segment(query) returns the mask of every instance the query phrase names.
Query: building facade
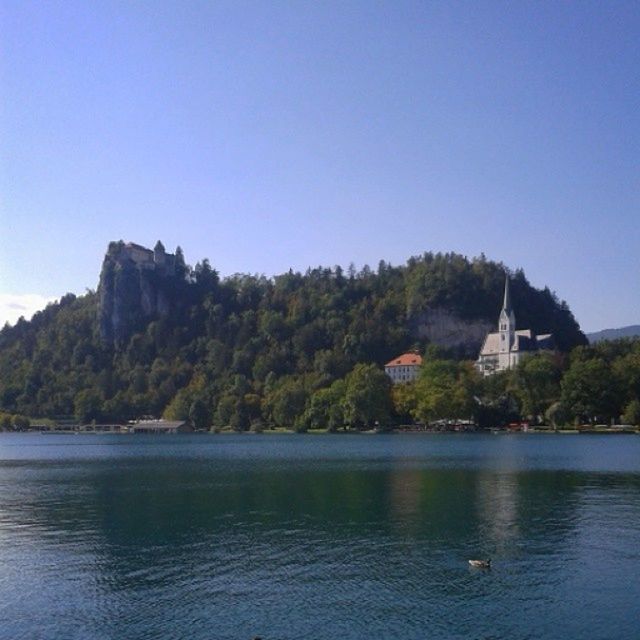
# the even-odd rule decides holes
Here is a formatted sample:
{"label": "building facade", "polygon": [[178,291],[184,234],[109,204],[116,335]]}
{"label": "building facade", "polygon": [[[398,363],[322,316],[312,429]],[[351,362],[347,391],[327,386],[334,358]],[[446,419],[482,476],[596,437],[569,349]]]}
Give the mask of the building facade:
{"label": "building facade", "polygon": [[133,261],[137,267],[143,270],[155,270],[169,275],[175,271],[175,255],[167,253],[161,241],[158,241],[153,250],[147,248],[132,242],[126,243],[122,248],[121,258],[127,258]]}
{"label": "building facade", "polygon": [[497,332],[487,334],[475,366],[485,376],[498,372],[515,368],[524,356],[537,351],[554,349],[553,338],[552,334],[535,335],[530,329],[517,330],[515,316],[511,301],[509,278],[507,274],[505,282],[503,305],[500,313]]}
{"label": "building facade", "polygon": [[394,384],[410,382],[414,380],[418,377],[419,371],[422,364],[422,357],[418,354],[414,352],[407,352],[397,357],[385,364],[385,372],[391,379]]}

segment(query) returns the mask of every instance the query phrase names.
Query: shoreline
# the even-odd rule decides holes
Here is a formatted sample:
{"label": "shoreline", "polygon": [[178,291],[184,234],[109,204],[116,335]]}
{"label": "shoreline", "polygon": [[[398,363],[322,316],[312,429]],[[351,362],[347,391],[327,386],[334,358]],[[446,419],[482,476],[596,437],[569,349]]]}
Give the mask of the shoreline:
{"label": "shoreline", "polygon": [[380,430],[376,429],[362,430],[330,431],[326,429],[315,429],[302,432],[284,428],[266,429],[259,431],[237,431],[230,429],[222,429],[218,431],[194,431],[186,433],[155,434],[135,433],[125,430],[114,431],[98,430],[46,430],[0,431],[1,434],[78,435],[82,436],[93,435],[139,436],[158,435],[196,435],[200,436],[255,435],[275,436],[280,435],[306,435],[315,436],[330,435],[355,436],[390,435],[423,435],[427,436],[450,435],[462,436],[467,435],[491,435],[498,436],[505,435],[509,436],[524,435],[640,435],[640,428],[626,426],[620,428],[554,429],[540,429],[514,430],[498,428],[478,430],[465,430],[461,431],[451,430],[421,429],[398,429]]}

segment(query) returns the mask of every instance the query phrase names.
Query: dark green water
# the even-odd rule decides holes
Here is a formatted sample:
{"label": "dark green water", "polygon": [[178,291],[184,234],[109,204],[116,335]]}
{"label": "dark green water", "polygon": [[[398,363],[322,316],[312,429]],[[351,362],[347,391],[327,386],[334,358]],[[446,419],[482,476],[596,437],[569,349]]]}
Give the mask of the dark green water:
{"label": "dark green water", "polygon": [[[249,639],[256,635],[269,639],[453,638],[522,639],[638,639],[640,633],[640,436],[426,436],[81,436],[0,434],[0,639]],[[472,570],[468,558],[493,557],[492,571]]]}

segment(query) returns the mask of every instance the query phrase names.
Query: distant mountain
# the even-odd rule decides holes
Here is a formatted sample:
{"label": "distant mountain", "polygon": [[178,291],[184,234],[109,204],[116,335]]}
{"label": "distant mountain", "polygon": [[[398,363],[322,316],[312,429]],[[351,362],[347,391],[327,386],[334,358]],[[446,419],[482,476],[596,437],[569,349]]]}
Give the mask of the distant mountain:
{"label": "distant mountain", "polygon": [[613,329],[606,329],[596,332],[586,334],[589,341],[592,344],[600,341],[609,340],[614,340],[622,338],[640,337],[640,325],[631,325],[629,326]]}

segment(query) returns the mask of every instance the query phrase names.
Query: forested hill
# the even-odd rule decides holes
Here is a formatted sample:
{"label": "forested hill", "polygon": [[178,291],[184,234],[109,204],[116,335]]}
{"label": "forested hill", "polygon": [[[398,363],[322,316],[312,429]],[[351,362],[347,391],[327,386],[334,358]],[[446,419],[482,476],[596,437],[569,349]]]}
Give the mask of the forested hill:
{"label": "forested hill", "polygon": [[632,325],[614,329],[606,329],[596,332],[590,333],[586,336],[591,344],[594,344],[606,340],[617,340],[627,338],[640,337],[640,325]]}
{"label": "forested hill", "polygon": [[[107,251],[97,291],[76,297],[70,293],[32,318],[0,330],[0,411],[37,416],[77,415],[80,420],[125,420],[145,414],[185,417],[194,407],[209,420],[226,421],[232,416],[240,426],[256,419],[270,420],[279,404],[301,412],[311,394],[346,376],[359,363],[382,364],[410,347],[425,350],[430,343],[443,347],[451,357],[475,359],[485,331],[495,327],[502,300],[505,266],[481,257],[471,260],[456,254],[423,254],[396,268],[381,261],[376,269],[314,268],[303,274],[291,271],[275,277],[236,275],[222,279],[205,259],[192,268],[186,265],[181,251],[167,255],[159,242],[153,252],[136,245],[113,242]],[[561,351],[587,342],[567,306],[548,290],[534,289],[520,270],[512,274],[512,296],[518,327],[553,333]]]}

